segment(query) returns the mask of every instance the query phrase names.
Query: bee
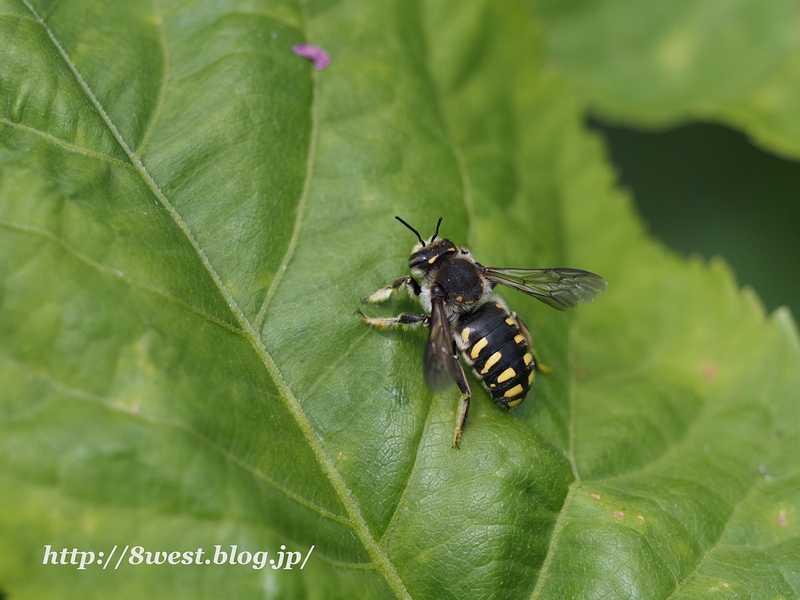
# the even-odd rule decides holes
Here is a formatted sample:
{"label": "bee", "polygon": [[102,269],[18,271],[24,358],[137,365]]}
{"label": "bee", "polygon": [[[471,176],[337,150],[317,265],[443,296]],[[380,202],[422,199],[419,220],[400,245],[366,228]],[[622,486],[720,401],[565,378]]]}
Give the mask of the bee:
{"label": "bee", "polygon": [[447,238],[437,239],[442,218],[438,220],[435,232],[427,243],[413,227],[399,217],[394,217],[415,234],[418,240],[408,260],[412,275],[401,277],[360,300],[366,303],[382,302],[403,289],[419,300],[426,314],[402,313],[395,317],[369,318],[359,310],[355,311],[364,322],[379,329],[401,326],[427,326],[429,331],[423,358],[423,372],[426,385],[434,392],[441,391],[456,383],[461,393],[452,446],[458,449],[468,413],[471,391],[458,357],[458,351],[491,395],[495,403],[509,410],[520,404],[531,389],[536,371],[549,373],[550,369],[539,363],[533,350],[530,332],[522,320],[494,291],[495,285],[502,284],[529,295],[561,311],[577,307],[578,301],[591,302],[606,286],[606,281],[595,273],[571,268],[527,269],[487,267],[475,261],[467,248],[458,247]]}

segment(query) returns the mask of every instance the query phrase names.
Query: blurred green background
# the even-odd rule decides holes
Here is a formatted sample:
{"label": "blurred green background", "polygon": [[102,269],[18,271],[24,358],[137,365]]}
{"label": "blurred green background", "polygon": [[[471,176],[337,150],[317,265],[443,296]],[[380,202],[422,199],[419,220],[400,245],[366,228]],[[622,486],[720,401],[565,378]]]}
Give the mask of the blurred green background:
{"label": "blurred green background", "polygon": [[631,189],[641,213],[652,234],[681,254],[699,253],[706,258],[721,255],[734,269],[740,284],[753,286],[769,311],[783,305],[789,306],[796,319],[800,312],[800,164],[758,149],[741,133],[716,124],[694,123],[663,132],[639,131],[591,119],[589,125],[604,134],[622,186]]}

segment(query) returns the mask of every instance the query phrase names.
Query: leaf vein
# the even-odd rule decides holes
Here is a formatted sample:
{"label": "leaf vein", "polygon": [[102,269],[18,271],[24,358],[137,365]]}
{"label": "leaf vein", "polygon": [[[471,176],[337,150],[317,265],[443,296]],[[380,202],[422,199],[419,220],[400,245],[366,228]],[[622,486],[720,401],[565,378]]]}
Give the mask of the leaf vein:
{"label": "leaf vein", "polygon": [[35,23],[38,25],[42,24],[39,21],[32,17],[26,15],[22,15],[18,13],[7,13],[3,12],[5,13],[0,13],[0,18],[4,17],[8,17],[17,18],[23,20],[27,20]]}
{"label": "leaf vein", "polygon": [[183,431],[192,435],[218,453],[226,460],[236,465],[275,489],[291,500],[315,512],[325,518],[352,528],[352,524],[350,520],[334,513],[294,492],[270,477],[259,469],[240,458],[194,427],[184,422],[150,416],[142,413],[135,407],[128,407],[121,402],[74,387],[55,379],[48,373],[37,369],[12,357],[4,354],[6,358],[22,366],[32,375],[46,382],[56,390],[67,396],[83,402],[89,402],[112,412],[116,412],[150,425],[175,429]]}
{"label": "leaf vein", "polygon": [[169,48],[164,21],[163,6],[162,0],[156,0],[153,5],[158,7],[157,24],[159,32],[159,43],[162,54],[162,79],[157,100],[156,105],[147,128],[138,148],[134,151],[138,157],[142,157],[160,119],[165,102],[167,88],[171,77],[170,70],[170,59]]}
{"label": "leaf vein", "polygon": [[741,506],[759,485],[764,480],[757,476],[753,478],[753,483],[748,489],[747,493],[735,504],[725,525],[714,544],[707,549],[693,570],[685,577],[681,580],[676,582],[676,586],[672,593],[665,599],[669,600],[674,597],[700,570],[716,550],[724,545],[722,541],[731,524],[734,519],[734,516]]}
{"label": "leaf vein", "polygon": [[280,264],[277,269],[253,325],[256,331],[260,330],[265,318],[270,304],[282,280],[289,263],[294,255],[302,225],[313,176],[319,126],[318,108],[319,90],[319,74],[315,69],[312,73],[312,98],[310,111],[311,125],[311,131],[306,166],[306,171],[302,190],[297,206],[297,210],[291,238]]}
{"label": "leaf vein", "polygon": [[311,396],[321,383],[325,381],[330,375],[338,370],[338,367],[347,357],[371,332],[370,330],[366,329],[363,333],[353,341],[347,349],[343,353],[339,354],[333,362],[326,366],[325,370],[314,380],[304,395],[303,400],[310,398]]}
{"label": "leaf vein", "polygon": [[394,565],[373,536],[353,496],[325,450],[322,442],[279,370],[276,364],[250,322],[244,315],[182,217],[172,205],[158,186],[139,158],[128,146],[113,122],[83,78],[52,31],[42,20],[28,0],[21,0],[45,28],[48,35],[89,100],[130,159],[142,179],[165,208],[191,244],[223,297],[241,325],[248,340],[278,389],[280,398],[297,424],[322,469],[337,492],[351,519],[353,529],[385,580],[397,597],[411,598]]}
{"label": "leaf vein", "polygon": [[61,4],[61,0],[55,0],[48,8],[47,12],[43,13],[42,18],[42,20],[47,21],[47,19],[51,16],[55,9],[57,7]]}
{"label": "leaf vein", "polygon": [[559,543],[561,534],[568,521],[567,515],[577,491],[581,488],[582,482],[577,478],[570,486],[569,490],[558,516],[553,531],[547,554],[538,575],[536,584],[531,595],[531,600],[539,598],[546,582],[550,566],[554,559]]}
{"label": "leaf vein", "polygon": [[404,488],[387,525],[379,541],[382,547],[386,548],[392,533],[394,531],[403,509],[407,504],[408,498],[411,492],[412,483],[416,478],[422,458],[422,451],[427,434],[430,428],[434,412],[435,403],[432,399],[429,404],[428,413],[421,433],[418,439],[414,463],[406,481]]}
{"label": "leaf vein", "polygon": [[475,241],[475,215],[472,184],[464,154],[455,137],[447,112],[442,91],[439,85],[431,72],[430,66],[426,59],[425,72],[434,93],[437,107],[447,141],[456,162],[462,187],[462,199],[464,203],[468,221],[467,246],[472,247]]}
{"label": "leaf vein", "polygon": [[7,221],[0,219],[0,226],[9,229],[33,235],[39,235],[60,246],[80,261],[103,273],[122,280],[129,285],[142,289],[160,296],[171,302],[175,303],[186,308],[207,320],[237,335],[243,336],[243,331],[172,294],[157,287],[133,278],[114,268],[98,262],[80,252],[65,240],[46,229]]}
{"label": "leaf vein", "polygon": [[[716,550],[722,545],[722,541],[731,525],[736,514],[747,499],[765,480],[759,474],[752,479],[752,483],[745,494],[735,503],[726,523],[713,546],[708,548],[694,569],[682,580],[677,582],[674,590],[667,598],[667,600],[674,597],[680,590],[683,586],[693,578]],[[768,381],[763,384],[761,397],[763,398],[767,396],[778,377],[778,371],[773,371],[770,376]]]}
{"label": "leaf vein", "polygon": [[134,170],[133,165],[124,162],[103,153],[90,150],[74,145],[43,131],[15,122],[0,116],[0,123],[4,124],[41,137],[52,143],[62,147],[67,150],[73,152],[90,157],[99,159],[130,170]]}

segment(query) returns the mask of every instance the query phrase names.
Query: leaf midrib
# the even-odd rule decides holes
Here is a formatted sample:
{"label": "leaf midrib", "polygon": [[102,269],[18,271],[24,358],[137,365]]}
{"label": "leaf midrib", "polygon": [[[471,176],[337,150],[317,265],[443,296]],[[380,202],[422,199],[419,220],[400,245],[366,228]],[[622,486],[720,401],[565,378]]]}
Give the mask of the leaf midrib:
{"label": "leaf midrib", "polygon": [[130,149],[121,134],[52,31],[28,0],[22,0],[37,22],[41,25],[89,101],[97,112],[112,135],[128,157],[138,175],[159,201],[189,242],[242,329],[246,338],[266,369],[279,392],[280,397],[306,439],[320,466],[329,479],[346,510],[353,530],[357,535],[388,585],[397,597],[411,598],[393,564],[383,549],[372,535],[349,489],[326,453],[310,422],[251,323],[244,315],[233,297],[225,287],[213,266],[186,223],[158,186],[136,153]]}

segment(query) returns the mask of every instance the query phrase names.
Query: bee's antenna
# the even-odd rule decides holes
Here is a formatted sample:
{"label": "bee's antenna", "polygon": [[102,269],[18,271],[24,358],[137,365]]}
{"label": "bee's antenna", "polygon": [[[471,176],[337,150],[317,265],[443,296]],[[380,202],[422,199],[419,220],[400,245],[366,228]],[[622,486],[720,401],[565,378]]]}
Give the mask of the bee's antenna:
{"label": "bee's antenna", "polygon": [[[421,237],[418,231],[398,216],[395,217],[395,218],[413,232],[415,233],[423,247],[426,245],[424,241]],[[437,227],[437,233],[438,231],[438,225]]]}
{"label": "bee's antenna", "polygon": [[439,227],[442,221],[443,217],[440,217],[437,223],[436,229],[434,234],[431,240],[431,243],[435,240],[438,235],[439,229]]}

